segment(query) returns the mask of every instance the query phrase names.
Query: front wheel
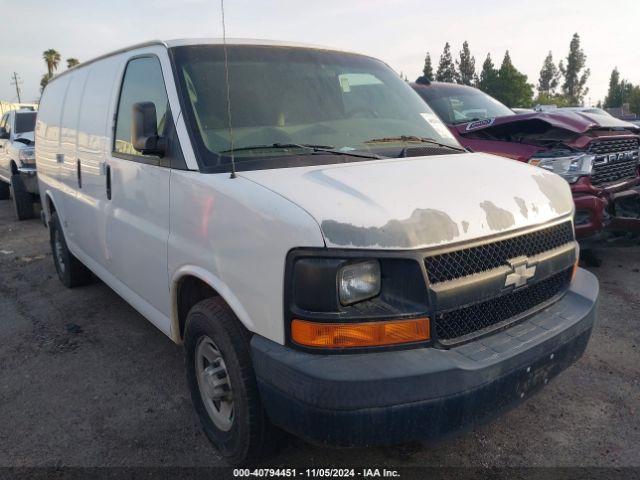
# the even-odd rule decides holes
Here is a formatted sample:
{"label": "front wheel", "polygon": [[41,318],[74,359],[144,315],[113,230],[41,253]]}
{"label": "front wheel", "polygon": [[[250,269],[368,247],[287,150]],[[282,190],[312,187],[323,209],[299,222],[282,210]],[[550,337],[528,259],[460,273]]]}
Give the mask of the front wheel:
{"label": "front wheel", "polygon": [[194,406],[206,435],[227,461],[235,465],[245,465],[258,461],[277,446],[280,433],[269,421],[262,406],[250,355],[249,334],[225,303],[219,297],[201,301],[192,308],[187,316],[185,338],[185,358],[188,381]]}
{"label": "front wheel", "polygon": [[11,194],[13,201],[14,211],[18,220],[25,220],[34,218],[34,203],[32,195],[27,190],[19,174],[13,174],[10,179]]}
{"label": "front wheel", "polygon": [[50,224],[50,241],[55,267],[61,282],[68,288],[72,288],[90,283],[92,278],[91,273],[69,250],[61,226],[57,212],[54,212],[51,217]]}

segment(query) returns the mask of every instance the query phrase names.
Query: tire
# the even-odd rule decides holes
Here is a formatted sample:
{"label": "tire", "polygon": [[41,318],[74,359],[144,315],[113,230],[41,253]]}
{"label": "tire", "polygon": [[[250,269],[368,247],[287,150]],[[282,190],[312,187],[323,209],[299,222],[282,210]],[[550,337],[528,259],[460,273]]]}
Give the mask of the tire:
{"label": "tire", "polygon": [[34,218],[34,203],[32,195],[27,191],[19,174],[12,174],[10,179],[11,195],[13,200],[14,212],[18,220],[25,220]]}
{"label": "tire", "polygon": [[5,183],[4,182],[0,180],[0,200],[5,200],[10,198],[10,188],[9,184]]}
{"label": "tire", "polygon": [[[249,465],[274,452],[281,442],[282,433],[270,423],[262,406],[250,355],[250,335],[226,304],[219,298],[211,298],[198,302],[187,315],[185,338],[185,357],[187,376],[193,404],[206,435],[227,462],[233,465]],[[205,357],[206,352],[210,355],[219,355],[220,361]],[[216,403],[210,397],[225,396]],[[218,382],[220,386],[213,388],[209,382]],[[207,385],[201,389],[200,384]]]}
{"label": "tire", "polygon": [[51,217],[50,224],[50,240],[54,264],[60,280],[66,288],[72,288],[85,285],[91,282],[92,276],[91,272],[70,252],[67,246],[57,213],[54,212]]}

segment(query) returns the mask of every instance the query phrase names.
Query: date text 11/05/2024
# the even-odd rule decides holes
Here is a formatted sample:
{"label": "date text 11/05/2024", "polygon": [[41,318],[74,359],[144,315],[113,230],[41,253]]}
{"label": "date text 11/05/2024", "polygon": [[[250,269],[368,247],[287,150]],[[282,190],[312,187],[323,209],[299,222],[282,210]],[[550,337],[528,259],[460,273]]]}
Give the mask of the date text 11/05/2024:
{"label": "date text 11/05/2024", "polygon": [[367,478],[396,478],[400,477],[400,473],[396,470],[384,468],[364,468],[360,469],[348,468],[309,468],[305,469],[283,468],[272,469],[270,468],[259,468],[257,469],[233,469],[233,476],[237,478],[250,477],[286,477],[293,478],[297,477],[316,478],[335,478],[339,477],[352,478],[358,477]]}

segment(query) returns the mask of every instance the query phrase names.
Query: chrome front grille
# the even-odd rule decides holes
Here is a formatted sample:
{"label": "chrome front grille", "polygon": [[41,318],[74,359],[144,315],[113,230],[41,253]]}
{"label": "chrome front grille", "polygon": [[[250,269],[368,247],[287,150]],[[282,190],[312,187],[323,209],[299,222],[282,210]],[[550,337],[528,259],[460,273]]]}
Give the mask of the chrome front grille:
{"label": "chrome front grille", "polygon": [[595,155],[593,170],[591,178],[591,184],[596,185],[608,183],[637,176],[640,140],[636,138],[623,138],[625,139],[595,140],[588,146],[587,152]]}

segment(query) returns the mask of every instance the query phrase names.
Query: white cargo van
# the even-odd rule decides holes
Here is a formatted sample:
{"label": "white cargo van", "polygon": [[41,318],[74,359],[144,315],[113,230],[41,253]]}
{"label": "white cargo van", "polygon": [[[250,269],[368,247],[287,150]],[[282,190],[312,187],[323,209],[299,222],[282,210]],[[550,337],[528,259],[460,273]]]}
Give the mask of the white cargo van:
{"label": "white cargo van", "polygon": [[345,446],[382,444],[434,438],[466,428],[528,397],[583,354],[594,322],[598,285],[595,277],[577,267],[572,198],[566,181],[545,170],[492,156],[466,152],[411,88],[383,62],[366,56],[326,48],[256,41],[180,40],[139,45],[89,61],[54,78],[44,92],[36,128],[36,153],[40,191],[58,275],[68,288],[87,282],[91,270],[171,339],[185,346],[187,375],[195,408],[208,437],[231,463],[254,461],[275,444],[273,434],[284,430],[312,441]]}

